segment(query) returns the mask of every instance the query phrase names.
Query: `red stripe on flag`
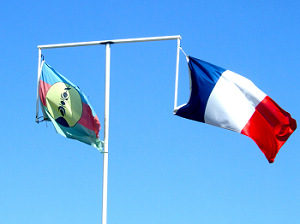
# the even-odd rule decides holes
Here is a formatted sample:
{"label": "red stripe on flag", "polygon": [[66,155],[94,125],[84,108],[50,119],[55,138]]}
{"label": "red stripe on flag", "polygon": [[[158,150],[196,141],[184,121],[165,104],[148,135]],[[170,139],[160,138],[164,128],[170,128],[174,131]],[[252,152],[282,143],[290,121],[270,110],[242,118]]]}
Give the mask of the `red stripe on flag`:
{"label": "red stripe on flag", "polygon": [[95,132],[95,133],[98,139],[99,137],[100,123],[98,118],[97,115],[94,117],[91,109],[88,104],[82,103],[82,114],[81,118],[78,122],[78,123],[87,128]]}
{"label": "red stripe on flag", "polygon": [[276,156],[279,150],[282,146],[287,140],[297,127],[296,121],[292,118],[290,114],[282,109],[277,103],[273,101],[270,97],[267,96],[258,104],[254,113],[248,122],[243,129],[241,133],[253,139],[264,154],[270,163],[273,163]]}
{"label": "red stripe on flag", "polygon": [[41,80],[40,79],[39,86],[39,93],[40,99],[43,105],[46,107],[46,95],[48,91],[51,86],[51,85]]}

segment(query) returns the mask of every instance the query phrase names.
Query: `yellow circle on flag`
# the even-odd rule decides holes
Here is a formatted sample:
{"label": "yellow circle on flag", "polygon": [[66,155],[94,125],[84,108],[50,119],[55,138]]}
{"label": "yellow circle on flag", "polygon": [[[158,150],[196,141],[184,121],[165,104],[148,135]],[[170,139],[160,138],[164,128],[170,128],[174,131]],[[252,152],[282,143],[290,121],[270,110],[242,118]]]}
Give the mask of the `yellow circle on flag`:
{"label": "yellow circle on flag", "polygon": [[46,103],[48,110],[50,114],[56,122],[63,126],[68,127],[72,127],[78,122],[82,115],[82,102],[81,97],[77,90],[73,87],[67,84],[62,82],[58,82],[51,86],[46,95]]}

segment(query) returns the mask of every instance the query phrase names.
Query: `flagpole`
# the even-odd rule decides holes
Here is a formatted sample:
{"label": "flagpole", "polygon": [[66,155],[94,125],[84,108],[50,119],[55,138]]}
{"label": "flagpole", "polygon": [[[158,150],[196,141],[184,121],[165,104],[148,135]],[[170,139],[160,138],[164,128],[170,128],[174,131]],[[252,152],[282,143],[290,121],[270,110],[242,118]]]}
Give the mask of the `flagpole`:
{"label": "flagpole", "polygon": [[105,75],[105,104],[104,125],[104,143],[103,164],[103,187],[102,208],[102,224],[106,224],[107,222],[107,189],[108,169],[108,141],[109,121],[109,106],[110,86],[110,43],[106,43],[106,54]]}
{"label": "flagpole", "polygon": [[40,73],[41,67],[40,69],[41,64],[41,60],[42,54],[41,55],[41,50],[39,47],[38,52],[38,69],[37,84],[37,90],[36,105],[36,121],[38,124],[39,120],[38,116],[39,110],[39,98],[38,100],[39,94],[39,83]]}
{"label": "flagpole", "polygon": [[98,45],[110,43],[113,44],[127,43],[140,42],[157,41],[170,40],[181,39],[181,37],[180,35],[177,35],[173,36],[163,36],[157,37],[137,38],[120,39],[110,40],[94,41],[86,42],[68,43],[60,44],[40,45],[38,45],[38,48],[40,49],[44,49],[63,48],[70,47],[87,46]]}
{"label": "flagpole", "polygon": [[[41,50],[44,49],[62,48],[69,47],[90,46],[93,45],[106,45],[106,54],[105,77],[105,103],[104,126],[104,137],[103,170],[103,188],[102,209],[102,224],[107,224],[107,196],[108,162],[108,141],[109,119],[109,105],[110,83],[110,45],[113,44],[126,43],[141,42],[156,41],[169,40],[173,40],[177,39],[177,53],[176,70],[175,93],[175,101],[174,105],[178,106],[177,105],[177,91],[178,83],[179,61],[179,51],[181,35],[177,35],[175,36],[166,36],[156,37],[140,38],[120,39],[112,40],[96,41],[86,42],[70,43],[60,44],[40,45],[38,46],[39,52],[39,68],[40,66],[41,54]],[[37,106],[38,109],[38,103]]]}
{"label": "flagpole", "polygon": [[179,61],[180,45],[180,38],[178,38],[177,41],[177,53],[176,66],[176,70],[175,85],[175,90],[174,105],[174,111],[177,106],[178,92],[178,84],[179,68]]}

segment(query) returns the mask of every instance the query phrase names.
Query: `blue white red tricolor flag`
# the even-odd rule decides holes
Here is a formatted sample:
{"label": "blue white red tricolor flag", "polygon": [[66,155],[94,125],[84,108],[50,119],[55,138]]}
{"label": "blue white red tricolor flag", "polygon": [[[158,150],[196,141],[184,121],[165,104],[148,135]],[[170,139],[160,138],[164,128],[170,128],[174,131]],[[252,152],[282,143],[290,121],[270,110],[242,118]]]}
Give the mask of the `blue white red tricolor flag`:
{"label": "blue white red tricolor flag", "polygon": [[264,154],[270,163],[273,163],[278,151],[287,140],[297,127],[296,121],[292,118],[290,114],[284,110],[268,96],[253,84],[253,82],[242,76],[233,72],[192,57],[187,55],[188,64],[190,73],[191,87],[191,92],[189,102],[174,109],[174,114],[185,118],[209,124],[234,131],[245,135],[251,138],[258,146]]}
{"label": "blue white red tricolor flag", "polygon": [[100,123],[97,116],[94,111],[83,92],[75,85],[52,68],[45,62],[43,60],[41,67],[41,72],[39,82],[39,97],[41,102],[41,106],[44,116],[44,120],[50,120],[58,133],[65,137],[78,140],[82,142],[93,146],[102,152],[103,146],[103,142],[99,140]]}

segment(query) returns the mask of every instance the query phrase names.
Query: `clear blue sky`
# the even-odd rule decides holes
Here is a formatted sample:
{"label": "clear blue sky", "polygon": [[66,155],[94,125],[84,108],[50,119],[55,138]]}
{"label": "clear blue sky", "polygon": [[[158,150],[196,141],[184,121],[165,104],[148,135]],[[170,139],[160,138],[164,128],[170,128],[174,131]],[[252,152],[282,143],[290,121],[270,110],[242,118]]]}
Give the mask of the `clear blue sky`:
{"label": "clear blue sky", "polygon": [[[0,224],[29,224],[101,223],[102,197],[102,176],[103,156],[96,149],[82,143],[62,137],[56,133],[51,123],[35,124],[35,111],[38,57],[37,45],[114,39],[177,35],[182,35],[182,46],[187,54],[231,70],[248,78],[299,121],[300,13],[300,1],[235,1],[231,0],[151,1],[73,1],[12,1],[0,2],[0,52],[1,80],[0,96],[2,104],[0,137]],[[111,45],[111,87],[109,145],[108,202],[108,224],[129,224],[234,223],[250,224],[255,223],[300,223],[299,211],[300,205],[300,150],[299,129],[295,132],[281,149],[274,163],[270,165],[252,139],[240,134],[178,117],[173,115],[176,51],[176,41],[157,42]],[[43,50],[46,62],[79,86],[88,97],[97,114],[103,127],[104,99],[105,46],[94,46],[63,49]],[[179,104],[187,103],[189,95],[189,85],[187,65],[183,54],[180,55]]]}

